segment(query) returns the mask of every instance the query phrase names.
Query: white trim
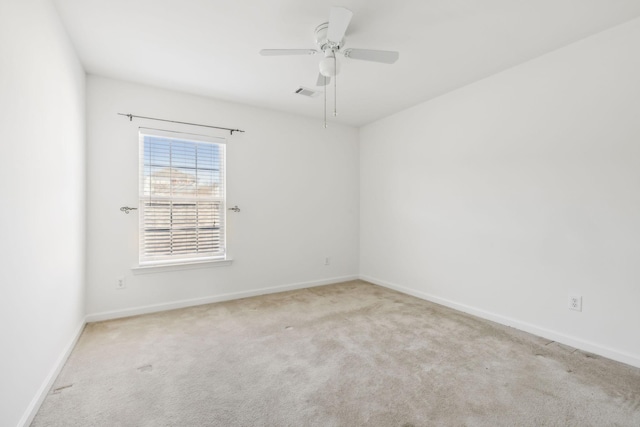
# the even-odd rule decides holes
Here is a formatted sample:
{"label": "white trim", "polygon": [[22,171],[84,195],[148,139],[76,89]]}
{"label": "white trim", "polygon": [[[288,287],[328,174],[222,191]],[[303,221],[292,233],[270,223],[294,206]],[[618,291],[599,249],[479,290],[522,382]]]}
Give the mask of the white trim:
{"label": "white trim", "polygon": [[83,318],[80,324],[68,345],[64,349],[55,362],[51,370],[36,393],[32,400],[26,409],[17,425],[19,427],[24,427],[29,426],[32,422],[58,376],[75,346],[85,327],[86,323],[86,318]]}
{"label": "white trim", "polygon": [[86,316],[87,323],[114,319],[181,308],[231,300],[261,295],[288,291],[338,283],[358,279],[358,275],[352,275],[319,280],[283,285],[233,293],[228,293],[199,298],[190,299],[136,307],[126,309],[90,314]]}
{"label": "white trim", "polygon": [[[169,130],[138,127],[138,175],[138,199],[139,203],[138,228],[138,258],[142,261],[140,267],[145,267],[145,264],[160,264],[174,260],[178,263],[191,263],[188,254],[186,260],[184,256],[166,254],[162,255],[146,256],[147,235],[146,230],[147,203],[157,200],[167,201],[172,206],[169,210],[173,211],[173,205],[177,202],[186,202],[191,204],[206,203],[217,204],[219,221],[217,229],[219,240],[216,252],[199,253],[200,257],[206,259],[227,257],[226,247],[227,237],[227,218],[226,199],[227,175],[226,138]],[[168,139],[170,148],[174,142],[185,142],[208,145],[217,147],[218,154],[211,158],[211,162],[214,163],[214,157],[218,159],[218,174],[211,177],[219,176],[218,184],[223,192],[222,196],[200,197],[188,197],[184,195],[157,196],[151,187],[147,188],[147,179],[151,180],[151,169],[147,173],[146,168],[155,166],[152,161],[146,167],[146,148],[148,144],[152,153],[156,150],[154,142],[147,141],[147,137],[152,138],[158,137]],[[167,242],[173,242],[173,233],[169,233]],[[169,159],[175,158],[169,149]],[[172,160],[170,160],[170,169],[174,168]],[[201,168],[196,165],[196,174]],[[172,224],[169,230],[173,230]],[[216,169],[211,169],[212,173]]]}
{"label": "white trim", "polygon": [[234,260],[231,259],[215,259],[211,260],[186,262],[167,264],[152,264],[136,266],[132,267],[131,269],[134,274],[140,274],[159,273],[171,271],[175,271],[206,268],[230,266]]}
{"label": "white trim", "polygon": [[360,280],[365,281],[444,306],[482,318],[502,324],[582,350],[620,362],[640,368],[640,357],[635,355],[604,346],[556,331],[548,329],[532,324],[470,306],[412,289],[364,275],[359,275]]}

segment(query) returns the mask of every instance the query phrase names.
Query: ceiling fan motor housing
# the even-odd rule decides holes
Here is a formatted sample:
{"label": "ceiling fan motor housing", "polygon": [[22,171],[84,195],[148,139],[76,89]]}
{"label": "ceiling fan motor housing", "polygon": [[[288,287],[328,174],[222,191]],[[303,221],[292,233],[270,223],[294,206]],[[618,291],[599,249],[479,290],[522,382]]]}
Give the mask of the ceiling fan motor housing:
{"label": "ceiling fan motor housing", "polygon": [[344,44],[344,38],[338,42],[330,41],[328,40],[327,36],[329,24],[328,22],[325,22],[316,27],[315,34],[315,41],[318,47],[321,51],[332,50],[339,50]]}

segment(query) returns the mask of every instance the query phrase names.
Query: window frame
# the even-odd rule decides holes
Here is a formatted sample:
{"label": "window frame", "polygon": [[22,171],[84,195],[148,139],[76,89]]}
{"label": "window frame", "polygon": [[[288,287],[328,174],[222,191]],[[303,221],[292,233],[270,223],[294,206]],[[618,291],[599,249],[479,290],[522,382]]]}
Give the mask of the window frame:
{"label": "window frame", "polygon": [[[226,138],[180,131],[140,127],[138,132],[139,142],[139,151],[138,158],[139,166],[138,189],[139,210],[138,243],[138,267],[144,269],[152,267],[168,267],[184,265],[195,265],[207,263],[227,261],[227,224],[226,209],[227,201],[226,192],[227,186],[226,177],[227,173]],[[199,197],[197,193],[192,197],[170,195],[164,196],[145,194],[145,137],[154,137],[189,143],[199,144],[203,143],[217,145],[221,171],[217,172],[222,184],[221,195],[216,195],[212,193],[211,197]],[[219,205],[219,251],[203,253],[201,256],[196,253],[183,253],[155,256],[145,256],[145,237],[147,233],[145,226],[145,204],[153,199],[156,203],[159,200],[165,200],[169,202],[171,213],[171,221],[173,221],[173,202],[192,203],[196,205],[200,202],[211,202]],[[173,233],[175,225],[171,224],[169,233]],[[193,170],[205,170],[196,166]],[[173,153],[168,157],[173,161]],[[173,243],[173,235],[168,239]],[[174,169],[170,162],[169,168]],[[197,224],[195,229],[199,230]]]}

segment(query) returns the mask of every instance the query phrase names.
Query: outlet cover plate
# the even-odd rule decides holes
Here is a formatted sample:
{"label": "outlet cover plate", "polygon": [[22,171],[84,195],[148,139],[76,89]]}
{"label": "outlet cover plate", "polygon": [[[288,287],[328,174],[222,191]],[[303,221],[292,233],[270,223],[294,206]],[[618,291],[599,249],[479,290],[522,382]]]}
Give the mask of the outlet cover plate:
{"label": "outlet cover plate", "polygon": [[568,308],[572,310],[578,311],[582,311],[582,297],[578,295],[569,295],[568,302]]}

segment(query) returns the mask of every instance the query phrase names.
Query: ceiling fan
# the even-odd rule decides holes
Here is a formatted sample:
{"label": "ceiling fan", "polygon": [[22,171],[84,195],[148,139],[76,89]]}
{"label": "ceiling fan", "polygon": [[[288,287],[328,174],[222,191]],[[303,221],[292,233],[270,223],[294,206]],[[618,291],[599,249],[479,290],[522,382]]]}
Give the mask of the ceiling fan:
{"label": "ceiling fan", "polygon": [[[371,50],[367,49],[345,48],[345,34],[352,18],[353,12],[346,8],[333,6],[330,10],[329,21],[321,24],[315,29],[315,41],[318,49],[264,49],[260,51],[261,56],[312,55],[323,53],[324,57],[319,64],[319,71],[316,86],[327,86],[333,76],[334,79],[334,90],[336,90],[336,77],[339,71],[339,64],[335,54],[340,54],[347,58],[390,64],[395,63],[399,57],[399,53],[395,51]],[[325,128],[326,126],[326,89],[325,92]],[[334,95],[334,116],[337,115]]]}

